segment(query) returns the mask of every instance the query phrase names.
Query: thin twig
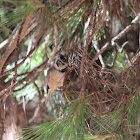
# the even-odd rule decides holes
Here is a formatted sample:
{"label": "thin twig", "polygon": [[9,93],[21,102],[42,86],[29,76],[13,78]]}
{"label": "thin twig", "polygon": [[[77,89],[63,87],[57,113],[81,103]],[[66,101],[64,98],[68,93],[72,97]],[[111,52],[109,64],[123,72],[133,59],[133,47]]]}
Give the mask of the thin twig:
{"label": "thin twig", "polygon": [[55,37],[55,46],[54,53],[56,53],[59,43],[59,33],[57,23],[56,21],[54,24]]}
{"label": "thin twig", "polygon": [[39,102],[40,114],[40,122],[43,123],[43,117],[42,112],[43,114],[43,109],[41,99],[41,93],[36,83],[34,82],[36,81],[33,82],[38,92],[39,96]]}
{"label": "thin twig", "polygon": [[[101,54],[99,54],[99,59],[101,63],[102,67],[102,71],[105,67],[105,64],[103,60],[103,58]],[[100,51],[100,50],[97,45],[94,44],[94,47],[96,50],[98,54]]]}
{"label": "thin twig", "polygon": [[136,19],[133,19],[130,25],[129,25],[118,34],[117,36],[113,37],[111,41],[111,45],[114,46],[116,41],[123,37],[124,35],[125,37],[125,34],[129,32],[135,24],[139,22],[140,20],[140,13],[134,18]]}
{"label": "thin twig", "polygon": [[86,40],[86,44],[85,47],[87,47],[89,43],[88,44],[90,36],[93,23],[93,19],[95,15],[95,11],[96,13],[95,9],[96,3],[97,5],[96,0],[93,5],[93,10],[92,10],[90,19],[89,23],[87,36]]}
{"label": "thin twig", "polygon": [[[40,105],[38,105],[35,110],[34,113],[33,117],[27,122],[32,123],[37,116],[39,112],[40,107],[38,106]],[[41,100],[41,102],[42,104],[45,100],[45,98]]]}
{"label": "thin twig", "polygon": [[113,68],[115,64],[118,57],[118,51],[115,47],[115,54],[112,64],[111,63],[111,68]]}
{"label": "thin twig", "polygon": [[30,24],[31,20],[33,16],[33,12],[31,12],[26,18],[22,26],[22,31],[21,29],[20,37],[19,41],[21,41],[25,35]]}
{"label": "thin twig", "polygon": [[108,41],[102,48],[100,51],[101,52],[98,52],[92,60],[91,63],[91,65],[98,59],[99,55],[103,53],[108,47],[110,44]]}
{"label": "thin twig", "polygon": [[50,63],[54,60],[58,49],[59,41],[59,35],[57,23],[56,21],[54,24],[55,38],[55,46],[53,50],[52,55],[49,59],[48,63],[50,66]]}

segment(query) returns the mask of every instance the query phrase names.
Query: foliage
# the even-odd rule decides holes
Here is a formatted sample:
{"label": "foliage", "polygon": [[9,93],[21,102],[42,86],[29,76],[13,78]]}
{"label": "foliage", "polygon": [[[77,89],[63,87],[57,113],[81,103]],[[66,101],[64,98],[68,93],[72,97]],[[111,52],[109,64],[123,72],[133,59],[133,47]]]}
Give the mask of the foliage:
{"label": "foliage", "polygon": [[[122,123],[123,113],[122,107],[121,107],[117,110],[109,114],[107,114],[103,116],[100,114],[95,110],[94,111],[92,107],[88,102],[88,100],[82,99],[73,102],[73,104],[67,108],[66,109],[64,114],[60,117],[51,122],[45,123],[39,126],[29,128],[25,128],[23,132],[23,140],[30,139],[58,139],[73,139],[71,140],[83,139],[87,140],[94,139],[98,139],[115,138],[120,140],[126,138],[124,139],[129,139],[132,133],[134,134],[138,133],[139,129],[137,123],[138,122],[132,122],[135,121],[131,118],[135,115],[137,120],[138,115],[139,115],[138,111],[134,112],[136,113],[134,114],[131,112],[128,113],[128,116],[127,125],[123,126],[123,128],[121,127]],[[130,105],[129,107],[128,105],[128,110],[133,108],[134,111],[135,109],[134,105]],[[93,119],[92,120],[91,126],[89,126],[88,121],[89,118]],[[134,99],[136,104],[139,98],[138,94]],[[135,139],[132,135],[131,139]],[[137,107],[136,107],[136,111],[139,108]]]}
{"label": "foliage", "polygon": [[[7,96],[13,93],[19,103],[23,104],[22,96],[25,100],[26,105],[36,96],[39,96],[39,101],[40,115],[45,110],[55,118],[55,120],[33,127],[34,126],[23,129],[23,139],[72,139],[103,139],[135,139],[139,137],[139,112],[138,108],[140,99],[139,92],[140,79],[139,66],[138,24],[140,17],[138,10],[138,0],[133,1],[123,0],[118,1],[104,0],[54,0],[0,0],[0,34],[0,102],[3,102]],[[45,100],[48,94],[46,90],[46,78],[49,68],[57,57],[64,51],[68,57],[69,63],[68,71],[66,72],[64,85],[65,89],[62,91],[54,91],[50,103],[46,105]],[[56,109],[58,105],[60,109]],[[51,105],[51,111],[49,109]]]}
{"label": "foliage", "polygon": [[[33,128],[27,128],[27,130],[25,129],[25,137],[22,139],[28,139],[28,138],[32,139],[36,138],[37,139],[57,139],[55,140],[64,139],[73,139],[71,140],[78,139],[83,139],[84,135],[82,135],[87,133],[86,126],[85,117],[84,119],[85,111],[85,101],[81,100],[77,101],[76,99],[72,105],[72,106],[67,108],[63,116],[60,117],[55,120]],[[28,132],[29,130],[29,136],[26,132]]]}

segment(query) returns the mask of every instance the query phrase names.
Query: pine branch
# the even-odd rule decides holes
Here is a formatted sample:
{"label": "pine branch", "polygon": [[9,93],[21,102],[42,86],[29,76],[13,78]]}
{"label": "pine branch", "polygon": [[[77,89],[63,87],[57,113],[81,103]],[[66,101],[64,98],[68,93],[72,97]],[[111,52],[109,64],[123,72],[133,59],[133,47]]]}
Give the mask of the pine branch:
{"label": "pine branch", "polygon": [[19,29],[20,31],[21,27],[22,22],[18,24],[16,28],[15,34],[13,36],[12,40],[7,48],[0,61],[0,74],[2,71],[2,69],[6,61],[10,55],[14,50],[16,48],[19,34]]}
{"label": "pine branch", "polygon": [[111,43],[112,47],[113,46],[115,45],[115,41],[116,42],[127,34],[134,26],[136,24],[140,21],[140,13],[134,18],[136,19],[133,19],[130,25],[129,25],[124,29],[116,36],[112,38]]}
{"label": "pine branch", "polygon": [[26,33],[28,28],[29,28],[30,23],[33,16],[33,12],[31,12],[26,18],[22,26],[22,31],[21,29],[20,37],[19,41],[21,41],[24,37]]}
{"label": "pine branch", "polygon": [[98,59],[99,55],[103,53],[108,47],[110,44],[111,41],[111,45],[114,46],[115,44],[115,42],[118,42],[116,41],[120,39],[125,35],[132,29],[134,25],[138,23],[140,19],[140,14],[139,14],[135,17],[134,21],[133,19],[130,25],[129,25],[116,36],[112,38],[110,42],[108,42],[104,45],[100,51],[101,52],[98,52],[92,60],[91,63],[91,65]]}

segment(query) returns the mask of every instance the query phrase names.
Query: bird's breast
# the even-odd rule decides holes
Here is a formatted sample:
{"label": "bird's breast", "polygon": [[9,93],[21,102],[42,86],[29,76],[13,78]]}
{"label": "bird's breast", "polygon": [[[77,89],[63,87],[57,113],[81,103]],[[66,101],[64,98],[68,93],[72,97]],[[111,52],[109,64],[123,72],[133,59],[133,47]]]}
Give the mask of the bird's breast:
{"label": "bird's breast", "polygon": [[51,91],[58,89],[56,88],[62,87],[64,82],[65,74],[64,72],[60,72],[60,71],[54,69],[54,71],[53,69],[50,73],[49,85],[48,83],[49,89]]}

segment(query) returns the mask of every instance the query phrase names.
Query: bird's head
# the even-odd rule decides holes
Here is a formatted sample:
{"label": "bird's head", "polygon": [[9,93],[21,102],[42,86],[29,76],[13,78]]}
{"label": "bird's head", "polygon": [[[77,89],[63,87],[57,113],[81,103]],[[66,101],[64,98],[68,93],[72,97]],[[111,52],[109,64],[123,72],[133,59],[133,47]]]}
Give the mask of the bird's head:
{"label": "bird's head", "polygon": [[68,57],[64,55],[60,54],[58,58],[55,60],[54,67],[58,70],[60,71],[66,69],[68,66]]}

